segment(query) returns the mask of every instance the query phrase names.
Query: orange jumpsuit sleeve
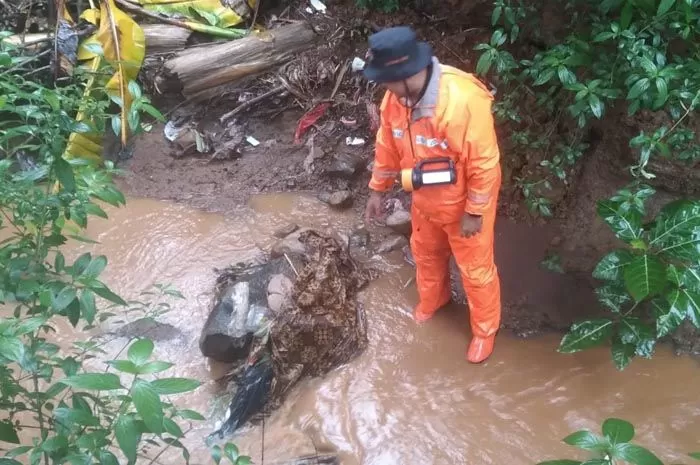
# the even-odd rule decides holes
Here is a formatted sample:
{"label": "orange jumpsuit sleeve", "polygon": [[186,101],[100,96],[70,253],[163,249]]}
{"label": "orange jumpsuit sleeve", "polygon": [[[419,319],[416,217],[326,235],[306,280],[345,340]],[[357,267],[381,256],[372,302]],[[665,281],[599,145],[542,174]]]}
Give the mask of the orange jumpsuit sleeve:
{"label": "orange jumpsuit sleeve", "polygon": [[469,115],[462,150],[462,155],[466,162],[466,175],[467,197],[465,212],[476,215],[483,215],[490,206],[495,187],[500,178],[500,155],[493,116],[491,111],[492,99],[490,94],[473,93],[468,97],[467,106]]}
{"label": "orange jumpsuit sleeve", "polygon": [[392,129],[387,119],[386,115],[389,105],[389,92],[387,92],[384,97],[380,107],[380,126],[376,136],[374,164],[371,179],[369,184],[369,188],[374,191],[383,192],[390,190],[394,182],[400,171],[400,160],[399,153],[393,139]]}

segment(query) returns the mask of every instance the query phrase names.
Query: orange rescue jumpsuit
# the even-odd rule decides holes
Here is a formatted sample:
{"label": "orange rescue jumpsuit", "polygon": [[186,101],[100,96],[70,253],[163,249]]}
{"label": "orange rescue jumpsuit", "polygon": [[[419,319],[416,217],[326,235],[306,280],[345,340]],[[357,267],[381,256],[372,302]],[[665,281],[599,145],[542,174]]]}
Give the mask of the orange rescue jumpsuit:
{"label": "orange rescue jumpsuit", "polygon": [[[470,310],[470,324],[474,338],[488,338],[494,336],[500,325],[501,311],[500,282],[494,259],[494,226],[501,179],[500,156],[491,109],[493,97],[486,87],[472,75],[440,63],[433,57],[433,69],[424,96],[412,109],[406,108],[392,92],[387,92],[381,105],[381,122],[376,139],[375,159],[372,177],[369,186],[372,190],[382,192],[390,190],[400,169],[412,168],[418,159],[448,156],[454,160],[457,172],[457,183],[449,185],[427,186],[412,192],[412,225],[411,248],[416,264],[416,281],[420,299],[415,315],[425,320],[450,300],[449,258],[452,251],[461,274]],[[468,238],[461,236],[461,219],[465,213],[481,215],[483,220],[481,232]]]}

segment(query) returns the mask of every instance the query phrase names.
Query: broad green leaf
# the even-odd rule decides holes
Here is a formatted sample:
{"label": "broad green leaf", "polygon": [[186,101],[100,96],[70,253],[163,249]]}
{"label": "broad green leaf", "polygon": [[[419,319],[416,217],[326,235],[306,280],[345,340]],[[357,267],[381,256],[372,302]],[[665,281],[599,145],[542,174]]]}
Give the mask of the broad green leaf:
{"label": "broad green leaf", "polygon": [[8,421],[0,421],[0,441],[2,441],[14,444],[20,444],[20,441],[14,427],[12,423]]}
{"label": "broad green leaf", "polygon": [[76,327],[80,320],[80,303],[77,299],[73,299],[66,309],[65,313],[69,320],[69,321],[73,327]]}
{"label": "broad green leaf", "polygon": [[[236,461],[236,465],[249,465],[252,463],[252,459],[250,457],[246,456],[239,456],[239,457]],[[577,463],[579,462],[575,462],[573,463]]]}
{"label": "broad green leaf", "polygon": [[75,192],[76,187],[74,173],[72,168],[70,164],[62,157],[57,157],[54,166],[55,171],[57,179],[65,190],[69,192]]}
{"label": "broad green leaf", "polygon": [[141,89],[137,82],[132,80],[128,82],[128,90],[131,95],[136,99],[140,98],[142,95]]}
{"label": "broad green leaf", "polygon": [[109,373],[85,373],[63,379],[61,382],[76,389],[95,390],[114,390],[123,388],[120,383],[120,379],[117,375]]}
{"label": "broad green leaf", "polygon": [[634,0],[626,0],[622,9],[620,20],[620,25],[623,30],[627,29],[630,25],[634,10]]}
{"label": "broad green leaf", "polygon": [[621,371],[625,369],[629,364],[631,360],[635,354],[635,345],[625,343],[617,339],[615,339],[612,344],[611,349],[611,353],[613,361],[617,369]]}
{"label": "broad green leaf", "polygon": [[700,452],[696,452],[688,454],[690,457],[695,459],[700,460]]}
{"label": "broad green leaf", "polygon": [[96,312],[95,297],[93,292],[89,289],[83,289],[79,297],[82,317],[86,320],[88,324],[93,324],[95,318]]}
{"label": "broad green leaf", "polygon": [[0,465],[23,465],[22,463],[16,460],[8,458],[0,458]]}
{"label": "broad green leaf", "polygon": [[604,110],[604,105],[598,96],[594,94],[590,94],[589,99],[589,105],[591,110],[595,117],[599,119],[602,117]]}
{"label": "broad green leaf", "polygon": [[8,67],[12,65],[12,58],[8,53],[4,52],[0,52],[0,67]]}
{"label": "broad green leaf", "polygon": [[686,315],[680,309],[681,307],[677,301],[680,294],[671,292],[666,298],[668,300],[659,299],[652,302],[654,313],[656,317],[656,338],[663,338],[677,329],[684,320]]}
{"label": "broad green leaf", "polygon": [[621,313],[623,306],[632,302],[632,300],[629,294],[624,287],[623,283],[614,282],[616,283],[607,284],[596,289],[595,291],[599,302],[614,313]]}
{"label": "broad green leaf", "polygon": [[[11,450],[6,453],[5,457],[10,458],[12,458],[20,456],[25,454],[31,450],[33,448],[30,446],[21,446],[15,448]],[[3,463],[0,460],[0,465]]]}
{"label": "broad green leaf", "polygon": [[132,374],[140,374],[139,368],[131,361],[127,360],[113,360],[106,363],[116,370],[122,372]]}
{"label": "broad green leaf", "polygon": [[91,261],[82,274],[84,276],[90,278],[97,278],[107,266],[107,258],[104,256],[98,256],[91,260]]}
{"label": "broad green leaf", "polygon": [[498,6],[493,9],[493,11],[491,17],[491,25],[494,26],[497,24],[500,17],[502,13],[502,6]]}
{"label": "broad green leaf", "polygon": [[93,203],[89,203],[84,206],[85,208],[86,213],[106,219],[108,219],[108,216],[106,212],[101,208],[97,205]]}
{"label": "broad green leaf", "polygon": [[477,74],[481,75],[485,75],[489,70],[493,62],[494,58],[494,50],[488,50],[482,54],[477,63],[476,70]]}
{"label": "broad green leaf", "polygon": [[134,464],[137,456],[137,447],[141,437],[141,434],[138,430],[132,417],[123,415],[120,415],[115,422],[115,436],[120,448],[129,461],[129,464]]}
{"label": "broad green leaf", "polygon": [[153,362],[149,362],[139,366],[138,371],[139,374],[149,374],[158,373],[167,370],[173,366],[173,364],[168,362],[160,361],[155,361]]}
{"label": "broad green leaf", "polygon": [[700,294],[683,288],[679,289],[673,289],[667,296],[668,301],[672,308],[676,310],[678,314],[688,318],[696,327],[700,328]]}
{"label": "broad green leaf", "polygon": [[125,306],[128,304],[122,298],[110,290],[107,286],[102,283],[98,283],[91,286],[92,291],[99,296],[111,302],[121,306]]}
{"label": "broad green leaf", "polygon": [[77,294],[74,286],[68,285],[61,290],[52,301],[52,307],[56,312],[60,312],[66,308],[75,299]]}
{"label": "broad green leaf", "polygon": [[231,462],[235,463],[235,462],[239,455],[239,451],[236,445],[231,443],[227,443],[224,447],[224,452],[226,456]]}
{"label": "broad green leaf", "polygon": [[170,418],[163,418],[163,426],[166,432],[176,438],[180,438],[185,437],[180,427]]}
{"label": "broad green leaf", "polygon": [[55,271],[60,273],[64,270],[65,266],[65,258],[63,254],[59,251],[57,251],[55,256],[54,265]]}
{"label": "broad green leaf", "polygon": [[622,459],[630,463],[637,465],[663,465],[663,463],[650,451],[638,445],[626,443],[618,444],[611,450],[613,457]]}
{"label": "broad green leaf", "polygon": [[685,268],[680,275],[680,283],[687,288],[695,292],[700,292],[700,267],[696,265]]}
{"label": "broad green leaf", "polygon": [[182,410],[178,410],[178,414],[181,418],[186,419],[200,421],[205,421],[206,419],[204,416],[197,412],[193,410],[188,409],[184,409]]}
{"label": "broad green leaf", "polygon": [[160,434],[163,432],[163,411],[161,402],[157,392],[148,382],[140,379],[136,379],[132,387],[132,398],[137,411],[148,428],[151,433]]}
{"label": "broad green leaf", "polygon": [[141,339],[133,343],[132,343],[128,350],[128,358],[136,365],[141,365],[149,360],[152,354],[154,349],[154,345],[152,341],[148,339]]}
{"label": "broad green leaf", "polygon": [[566,444],[586,450],[597,451],[606,451],[610,445],[607,439],[599,436],[588,431],[578,431],[568,436],[563,440]]}
{"label": "broad green leaf", "polygon": [[103,449],[104,450],[100,450],[99,455],[100,461],[100,465],[119,465],[119,463],[117,457],[112,453]]}
{"label": "broad green leaf", "polygon": [[45,398],[48,399],[52,399],[60,394],[66,389],[69,387],[67,385],[62,383],[63,382],[58,382],[54,384],[51,387],[45,391]]}
{"label": "broad green leaf", "polygon": [[639,318],[635,317],[627,316],[621,319],[619,323],[619,329],[621,341],[627,344],[636,344],[644,340],[654,339],[654,330]]}
{"label": "broad green leaf", "polygon": [[666,80],[661,77],[655,78],[655,83],[658,94],[654,102],[654,108],[660,108],[665,104],[668,99],[669,92],[668,91],[668,84]]}
{"label": "broad green leaf", "polygon": [[559,352],[566,353],[573,353],[602,344],[611,336],[613,327],[612,321],[608,319],[593,319],[573,324],[569,331],[563,338],[558,349]]}
{"label": "broad green leaf", "polygon": [[661,2],[659,5],[657,12],[657,16],[659,16],[664,14],[670,10],[673,6],[675,2],[675,0],[661,0]]}
{"label": "broad green leaf", "polygon": [[619,204],[608,200],[602,200],[597,203],[597,212],[600,217],[612,230],[618,238],[624,241],[629,242],[640,238],[642,231],[642,217],[640,213],[634,210],[622,213],[619,209]]}
{"label": "broad green leaf", "polygon": [[654,225],[650,232],[649,246],[658,249],[660,253],[669,255],[673,257],[695,261],[700,260],[700,201],[690,200],[681,200],[666,204],[658,214]]}
{"label": "broad green leaf", "polygon": [[627,96],[628,100],[636,99],[646,92],[650,87],[651,83],[650,79],[645,77],[640,79],[631,87]]}
{"label": "broad green leaf", "polygon": [[184,378],[162,378],[152,381],[150,384],[153,389],[160,395],[169,395],[183,393],[192,391],[199,387],[201,383],[196,380]]}
{"label": "broad green leaf", "polygon": [[14,337],[10,337],[0,336],[0,356],[12,361],[19,362],[23,357],[25,348],[20,339]]}
{"label": "broad green leaf", "polygon": [[558,77],[563,85],[565,86],[574,84],[576,81],[576,77],[565,65],[560,65],[557,70]]}
{"label": "broad green leaf", "polygon": [[67,377],[75,375],[80,367],[80,363],[76,361],[73,357],[66,357],[61,363],[61,368],[64,373]]}
{"label": "broad green leaf", "polygon": [[609,418],[604,421],[602,428],[603,434],[610,440],[613,445],[617,444],[630,442],[635,437],[635,430],[632,424],[624,420],[615,418]]}
{"label": "broad green leaf", "polygon": [[602,280],[614,281],[622,279],[622,271],[625,265],[633,260],[634,257],[632,253],[627,250],[621,249],[612,252],[605,256],[597,265],[593,272],[593,277]]}
{"label": "broad green leaf", "polygon": [[91,261],[92,257],[90,253],[85,253],[78,257],[72,266],[72,276],[76,277],[80,276]]}
{"label": "broad green leaf", "polygon": [[662,262],[654,256],[645,254],[636,258],[625,267],[623,274],[626,287],[634,299],[638,302],[650,296],[656,295],[662,291],[666,284],[666,270]]}
{"label": "broad green leaf", "polygon": [[34,317],[32,318],[23,319],[17,326],[15,333],[16,336],[19,336],[31,333],[33,333],[43,326],[48,320],[44,317]]}
{"label": "broad green leaf", "polygon": [[220,447],[221,446],[215,445],[211,448],[211,454],[212,458],[217,465],[219,465],[221,461],[222,457],[222,451]]}
{"label": "broad green leaf", "polygon": [[100,426],[100,420],[89,413],[82,410],[78,410],[69,408],[60,407],[55,409],[53,413],[55,420],[64,426],[69,427],[74,424],[82,426]]}

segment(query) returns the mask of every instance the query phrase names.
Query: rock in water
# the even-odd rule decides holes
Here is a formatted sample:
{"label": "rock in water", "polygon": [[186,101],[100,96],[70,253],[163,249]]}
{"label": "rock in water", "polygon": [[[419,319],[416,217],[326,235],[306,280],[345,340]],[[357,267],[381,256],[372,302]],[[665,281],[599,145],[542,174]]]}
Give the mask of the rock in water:
{"label": "rock in water", "polygon": [[254,328],[249,328],[249,322],[252,323],[257,319],[253,313],[260,313],[260,309],[249,304],[250,285],[246,280],[230,286],[211,312],[206,322],[199,342],[200,350],[204,356],[223,362],[233,362],[244,359],[247,355],[253,338]]}
{"label": "rock in water", "polygon": [[360,169],[363,163],[362,159],[355,155],[348,153],[340,153],[334,157],[330,167],[325,171],[329,175],[347,179],[351,179]]}
{"label": "rock in water", "polygon": [[400,249],[408,245],[408,241],[405,236],[401,235],[395,235],[388,238],[381,243],[377,248],[376,252],[380,254],[387,253]]}
{"label": "rock in water", "polygon": [[268,306],[272,313],[276,314],[280,312],[284,306],[286,304],[290,302],[293,285],[292,281],[283,274],[276,274],[271,277],[267,290],[267,298]]}
{"label": "rock in water", "polygon": [[366,229],[361,227],[354,230],[350,236],[349,241],[349,245],[352,247],[356,247],[361,248],[365,247],[369,244],[370,240],[370,234]]}
{"label": "rock in water", "polygon": [[298,225],[294,223],[291,223],[277,230],[273,233],[273,236],[279,239],[282,239],[288,236],[293,233],[299,229]]}
{"label": "rock in water", "polygon": [[411,216],[409,212],[404,210],[397,210],[388,217],[386,221],[386,225],[397,233],[402,234],[406,236],[410,235],[412,226],[411,225]]}
{"label": "rock in water", "polygon": [[348,190],[344,190],[342,191],[338,191],[331,194],[323,193],[318,196],[319,200],[329,204],[332,208],[341,209],[346,208],[352,205],[352,193]]}
{"label": "rock in water", "polygon": [[299,240],[300,235],[310,229],[306,228],[302,228],[296,230],[279,241],[273,246],[270,254],[272,259],[282,257],[286,254],[291,255],[303,255],[305,252],[305,247]]}

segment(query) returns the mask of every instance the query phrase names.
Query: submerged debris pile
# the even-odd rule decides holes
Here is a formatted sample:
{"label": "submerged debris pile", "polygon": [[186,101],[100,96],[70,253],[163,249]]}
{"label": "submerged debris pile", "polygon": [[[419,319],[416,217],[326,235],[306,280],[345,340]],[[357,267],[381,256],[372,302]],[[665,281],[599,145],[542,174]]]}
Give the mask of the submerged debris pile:
{"label": "submerged debris pile", "polygon": [[321,376],[359,355],[368,346],[367,327],[363,308],[356,295],[373,277],[372,271],[365,268],[352,258],[345,243],[335,238],[310,229],[300,229],[292,232],[273,248],[270,260],[265,263],[247,267],[240,265],[224,270],[219,276],[214,307],[202,332],[200,347],[206,356],[220,360],[239,363],[232,373],[235,393],[224,424],[215,434],[221,437],[230,434],[258,414],[268,405],[278,406],[292,387],[303,378]]}

